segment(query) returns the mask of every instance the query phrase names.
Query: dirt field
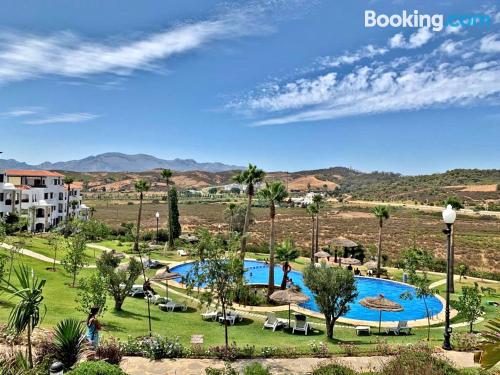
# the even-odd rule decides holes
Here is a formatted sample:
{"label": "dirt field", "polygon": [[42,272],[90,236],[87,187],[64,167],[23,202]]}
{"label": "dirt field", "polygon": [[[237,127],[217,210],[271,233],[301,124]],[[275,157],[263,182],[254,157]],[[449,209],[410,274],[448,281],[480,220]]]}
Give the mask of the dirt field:
{"label": "dirt field", "polygon": [[[444,258],[446,239],[442,232],[443,226],[440,213],[425,213],[403,208],[393,208],[391,212],[391,217],[384,225],[384,235],[383,250],[396,260],[401,250],[415,242],[419,246],[433,251],[438,256]],[[498,271],[500,267],[500,220],[459,216],[456,223],[456,243],[455,250],[457,263],[464,262],[478,269],[482,268],[486,271]],[[342,236],[368,247],[376,244],[378,233],[378,223],[368,208],[353,208],[328,206],[321,211],[320,222],[320,243],[324,244],[330,238]],[[228,229],[228,225],[224,221],[223,213],[225,204],[215,203],[213,204],[183,204],[179,205],[183,232],[192,232],[198,227],[206,227],[214,231]],[[277,211],[276,226],[278,241],[289,235],[306,253],[310,247],[311,221],[304,208],[282,208]],[[136,221],[138,205],[117,204],[100,202],[88,202],[96,207],[95,217],[103,220],[113,226],[118,226],[123,222]],[[268,238],[268,210],[264,208],[254,208],[255,223],[251,227],[251,244],[264,243]],[[160,211],[160,226],[165,228],[166,204],[149,204],[144,205],[143,224],[152,229],[156,227],[155,211]]]}

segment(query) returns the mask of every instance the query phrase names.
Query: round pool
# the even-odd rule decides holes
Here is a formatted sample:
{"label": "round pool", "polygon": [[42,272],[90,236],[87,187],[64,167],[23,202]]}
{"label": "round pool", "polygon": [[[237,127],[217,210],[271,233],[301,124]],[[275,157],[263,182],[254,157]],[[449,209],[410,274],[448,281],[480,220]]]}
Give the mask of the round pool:
{"label": "round pool", "polygon": [[[379,321],[379,312],[366,308],[359,304],[360,300],[366,297],[371,297],[382,294],[387,298],[396,302],[402,305],[404,310],[400,312],[382,312],[382,321],[388,321],[411,320],[421,319],[426,317],[425,305],[422,299],[415,298],[415,290],[412,286],[392,281],[368,277],[362,277],[356,276],[356,283],[358,291],[358,296],[354,302],[350,304],[350,311],[343,317],[353,319],[360,320]],[[268,278],[269,266],[263,262],[249,260],[245,260],[245,279],[248,284],[268,284]],[[293,282],[293,284],[301,287],[301,291],[310,297],[309,301],[299,306],[318,312],[320,311],[314,300],[313,293],[304,285],[302,272],[292,270],[289,275]],[[443,306],[440,300],[435,297],[428,297],[426,301],[431,315],[436,315],[442,310]],[[185,263],[174,267],[170,270],[177,272],[183,276],[187,274],[192,267],[194,263]],[[279,286],[283,276],[283,272],[280,265],[275,266],[275,283]],[[400,298],[401,294],[408,291],[414,296],[413,300],[404,300]],[[180,277],[177,281],[181,281]]]}

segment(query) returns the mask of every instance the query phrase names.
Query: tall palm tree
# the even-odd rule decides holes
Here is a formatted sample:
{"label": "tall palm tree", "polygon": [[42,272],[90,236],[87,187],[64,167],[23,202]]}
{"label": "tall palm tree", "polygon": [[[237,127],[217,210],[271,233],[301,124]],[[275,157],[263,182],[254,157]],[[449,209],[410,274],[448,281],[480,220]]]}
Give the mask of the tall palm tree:
{"label": "tall palm tree", "polygon": [[319,252],[319,219],[320,205],[323,200],[323,198],[321,194],[315,194],[313,197],[313,202],[315,205],[317,210],[316,215],[316,222],[315,241],[315,252]]}
{"label": "tall palm tree", "polygon": [[65,176],[63,180],[63,182],[67,187],[67,198],[66,207],[65,226],[65,235],[67,236],[69,235],[68,230],[69,211],[70,203],[70,202],[71,185],[74,181],[73,177]]}
{"label": "tall palm tree", "polygon": [[255,194],[255,185],[263,180],[265,176],[265,172],[262,170],[257,168],[255,165],[249,164],[248,168],[233,177],[233,181],[234,181],[240,184],[246,184],[247,186],[246,192],[248,197],[247,207],[245,217],[244,225],[242,233],[241,242],[241,251],[240,255],[242,260],[244,260],[246,249],[247,236],[246,236],[248,229],[251,212],[252,199]]}
{"label": "tall palm tree", "polygon": [[[139,209],[138,213],[136,233],[134,245],[134,251],[139,254],[140,261],[143,277],[146,282],[147,279],[146,277],[144,263],[142,259],[142,255],[139,246],[139,241],[141,221],[142,209],[143,202],[144,192],[148,191],[151,187],[149,182],[141,179],[135,182],[134,186],[136,191],[139,192]],[[148,313],[149,333],[150,337],[152,334],[151,323],[150,302],[150,298],[147,298]]]}
{"label": "tall palm tree", "polygon": [[[455,241],[455,225],[451,225],[451,239],[450,243],[451,251],[450,258],[451,268],[450,272],[452,276],[449,284],[450,293],[455,293],[454,286],[454,255],[455,251],[454,247]],[[464,207],[458,198],[453,196],[447,198],[444,202],[445,207],[450,204],[454,210],[458,211]]]}
{"label": "tall palm tree", "polygon": [[283,263],[283,278],[281,284],[281,288],[283,291],[286,287],[286,283],[288,278],[288,274],[290,269],[289,267],[289,263],[299,257],[299,251],[295,247],[293,242],[291,238],[288,238],[280,244],[276,249],[277,259]]}
{"label": "tall palm tree", "polygon": [[311,217],[312,224],[311,239],[311,253],[310,255],[311,263],[314,263],[314,255],[316,247],[315,244],[315,218],[318,212],[317,207],[314,205],[308,205],[307,207],[307,211],[308,213]]}
{"label": "tall palm tree", "polygon": [[381,247],[382,243],[382,235],[383,221],[389,219],[390,216],[388,207],[383,205],[375,206],[372,211],[375,216],[379,222],[379,233],[377,253],[377,269],[376,274],[378,278],[380,278],[381,270],[381,255],[382,251]]}
{"label": "tall palm tree", "polygon": [[15,269],[15,273],[19,282],[15,284],[6,281],[7,289],[11,292],[12,298],[16,297],[20,299],[16,305],[12,309],[9,316],[8,323],[9,328],[14,330],[18,335],[26,331],[27,333],[28,355],[28,361],[31,369],[33,367],[32,346],[31,342],[33,329],[41,322],[46,312],[46,307],[43,303],[44,298],[42,294],[46,281],[45,279],[40,279],[34,274],[33,270],[24,265],[20,265],[19,269]]}
{"label": "tall palm tree", "polygon": [[276,204],[282,202],[288,195],[285,185],[281,181],[276,181],[269,184],[266,181],[266,187],[259,192],[260,197],[268,203],[270,210],[270,232],[269,255],[269,277],[267,298],[269,299],[274,290],[274,280],[275,246],[275,226]]}
{"label": "tall palm tree", "polygon": [[229,231],[231,234],[233,231],[233,222],[234,210],[235,210],[237,206],[236,203],[229,203],[228,208],[230,216],[230,220]]}
{"label": "tall palm tree", "polygon": [[165,247],[166,249],[167,245],[169,249],[172,249],[174,246],[173,230],[172,215],[172,211],[170,199],[170,187],[173,183],[172,178],[174,172],[170,169],[162,169],[161,176],[165,181],[167,188],[167,196],[168,218],[168,227],[169,229],[168,242]]}

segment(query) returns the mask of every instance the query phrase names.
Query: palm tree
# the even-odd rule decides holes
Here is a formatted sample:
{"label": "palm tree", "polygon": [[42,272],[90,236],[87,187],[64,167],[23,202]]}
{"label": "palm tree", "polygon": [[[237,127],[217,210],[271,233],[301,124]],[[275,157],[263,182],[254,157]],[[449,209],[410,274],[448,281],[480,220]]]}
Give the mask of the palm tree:
{"label": "palm tree", "polygon": [[381,250],[382,239],[382,235],[383,221],[389,219],[390,215],[389,214],[389,210],[387,206],[381,205],[374,207],[372,211],[375,216],[379,221],[379,236],[378,240],[377,259],[377,269],[376,273],[378,278],[380,278],[381,270],[381,256],[382,248]]}
{"label": "palm tree", "polygon": [[259,192],[260,197],[269,203],[270,213],[270,234],[269,255],[269,277],[267,298],[269,299],[274,290],[274,265],[275,253],[274,255],[275,247],[275,226],[276,204],[282,202],[288,195],[285,185],[279,181],[270,183],[266,183],[266,187]]}
{"label": "palm tree", "polygon": [[283,266],[283,278],[281,284],[281,289],[285,290],[289,271],[289,263],[299,257],[299,252],[295,247],[293,242],[291,238],[288,238],[280,244],[277,248],[276,252],[278,260],[284,263]]}
{"label": "palm tree", "polygon": [[174,247],[173,228],[172,217],[172,212],[170,198],[170,185],[173,184],[172,177],[174,172],[170,169],[162,169],[161,176],[165,181],[167,188],[167,196],[168,218],[168,227],[169,229],[168,242],[165,247],[166,249],[167,245],[170,250]]}
{"label": "palm tree", "polygon": [[265,176],[265,172],[262,170],[257,168],[255,165],[249,164],[248,168],[233,177],[233,181],[234,181],[240,184],[246,184],[247,188],[246,190],[248,198],[247,206],[241,240],[241,252],[240,256],[242,260],[244,260],[246,249],[247,236],[246,236],[248,229],[251,211],[252,200],[255,193],[255,185],[263,180]]}
{"label": "palm tree", "polygon": [[316,206],[314,205],[308,205],[307,207],[307,211],[308,213],[311,217],[312,224],[311,241],[311,251],[310,258],[312,263],[314,263],[315,243],[315,216],[317,215],[318,211]]}
{"label": "palm tree", "polygon": [[233,231],[233,222],[234,210],[235,210],[237,206],[236,203],[229,203],[228,208],[230,216],[230,220],[229,231],[231,234]]}
{"label": "palm tree", "polygon": [[71,185],[74,181],[75,180],[71,177],[68,176],[64,177],[63,182],[67,187],[67,197],[66,208],[65,227],[65,235],[67,236],[69,235],[68,230],[69,211],[70,201]]}
{"label": "palm tree", "polygon": [[46,312],[46,306],[42,303],[44,298],[42,294],[46,281],[45,279],[40,279],[26,265],[20,265],[19,269],[15,269],[15,273],[19,282],[15,285],[5,280],[8,290],[12,293],[12,298],[17,297],[21,299],[18,302],[12,309],[9,316],[8,323],[9,328],[14,330],[18,335],[26,331],[27,333],[28,355],[28,361],[31,369],[33,367],[32,346],[31,338],[33,330],[41,321]]}
{"label": "palm tree", "polygon": [[315,252],[319,252],[319,217],[320,205],[323,199],[323,197],[319,194],[315,194],[313,197],[313,202],[315,205],[317,210],[316,215],[316,226],[315,237],[316,235],[315,242]]}
{"label": "palm tree", "polygon": [[[450,245],[451,249],[450,258],[451,267],[450,272],[453,277],[450,277],[450,281],[449,285],[450,293],[455,293],[454,286],[454,257],[455,229],[455,225],[451,225],[451,241]],[[445,208],[447,205],[451,205],[453,209],[458,211],[464,207],[458,198],[453,196],[447,198],[444,202]]]}

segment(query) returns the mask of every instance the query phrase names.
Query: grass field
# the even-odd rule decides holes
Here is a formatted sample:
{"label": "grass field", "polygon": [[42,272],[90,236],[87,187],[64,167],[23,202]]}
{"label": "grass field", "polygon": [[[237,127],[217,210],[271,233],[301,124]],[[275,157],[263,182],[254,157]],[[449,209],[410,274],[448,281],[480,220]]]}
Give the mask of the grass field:
{"label": "grass field", "polygon": [[[393,260],[397,259],[402,249],[414,244],[434,252],[436,256],[444,258],[446,238],[441,231],[443,224],[439,213],[428,213],[402,208],[391,210],[391,217],[384,225],[383,250]],[[500,220],[489,218],[478,218],[459,215],[455,225],[455,245],[456,263],[464,262],[477,270],[494,272],[500,268]],[[351,239],[367,248],[375,246],[378,234],[378,223],[368,208],[326,205],[322,210],[320,217],[320,244],[325,244],[328,239],[341,236]],[[205,227],[215,232],[219,230],[219,224],[222,230],[228,230],[228,225],[224,220],[224,212],[226,205],[221,203],[205,204],[179,204],[181,224],[184,232],[192,232],[198,227]],[[309,250],[310,244],[310,227],[311,219],[303,208],[280,208],[277,210],[276,229],[278,242],[290,235],[306,255]],[[87,204],[97,207],[95,217],[104,221],[112,226],[118,226],[123,222],[135,222],[139,206],[99,201],[92,201]],[[267,243],[269,227],[268,210],[264,208],[254,208],[255,223],[250,227],[251,234],[250,243],[256,245],[263,246]],[[166,205],[148,203],[144,205],[143,224],[150,229],[156,228],[155,212],[160,211],[160,227],[166,227]]]}
{"label": "grass field", "polygon": [[[45,302],[48,310],[43,322],[42,327],[52,327],[60,320],[68,316],[72,316],[84,320],[86,314],[76,311],[75,299],[78,289],[69,287],[72,278],[60,268],[55,272],[47,271],[47,263],[18,254],[15,261],[16,265],[21,262],[33,268],[37,275],[48,280],[44,290]],[[152,306],[153,329],[155,333],[170,336],[178,336],[183,344],[189,344],[191,334],[203,334],[206,346],[224,343],[223,327],[216,322],[205,322],[201,320],[199,305],[180,296],[174,296],[174,300],[179,301],[185,300],[190,307],[187,312],[166,313],[159,310],[157,306]],[[322,325],[312,334],[307,336],[293,335],[285,331],[278,331],[262,330],[262,320],[246,319],[241,323],[229,328],[230,341],[236,341],[239,346],[253,345],[258,349],[264,346],[290,346],[303,350],[312,341],[325,341],[324,329]],[[147,334],[147,305],[143,299],[127,298],[121,312],[112,311],[112,298],[108,297],[109,309],[101,319],[104,325],[103,338],[115,337],[123,339],[130,335],[134,337]],[[335,337],[345,342],[351,342],[357,345],[360,352],[370,352],[376,349],[378,335],[366,336],[356,336],[352,328],[340,328],[335,329]],[[414,334],[407,337],[386,337],[390,344],[404,344],[424,339],[426,335],[426,328],[413,329]],[[0,321],[6,322],[10,310],[15,302],[5,292],[0,295]],[[440,345],[442,338],[442,327],[431,329],[431,345]],[[495,316],[497,308],[486,306],[486,319]],[[336,340],[328,343],[332,352],[341,352]],[[470,280],[464,280],[462,284],[457,284],[457,293],[462,286],[470,284]],[[84,269],[79,276],[84,276],[96,270]],[[293,265],[298,270],[305,259],[299,259],[299,263]],[[484,299],[500,301],[497,295]],[[455,332],[466,331],[465,327],[455,329]],[[432,279],[439,279],[443,276],[432,275]],[[481,322],[476,328],[483,327]],[[1,251],[7,254],[7,249]],[[45,246],[40,242],[39,247]],[[452,298],[457,299],[456,293]]]}

